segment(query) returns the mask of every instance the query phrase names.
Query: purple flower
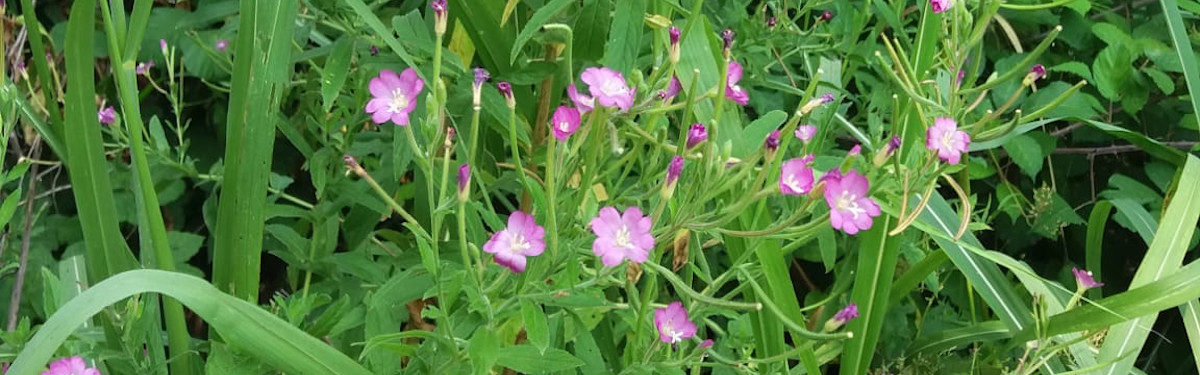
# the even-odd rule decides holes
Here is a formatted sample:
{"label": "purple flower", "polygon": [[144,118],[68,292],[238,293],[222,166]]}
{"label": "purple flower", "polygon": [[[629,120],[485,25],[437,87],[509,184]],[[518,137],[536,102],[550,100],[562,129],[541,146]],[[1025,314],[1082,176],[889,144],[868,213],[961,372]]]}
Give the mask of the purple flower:
{"label": "purple flower", "polygon": [[495,233],[483,247],[483,251],[494,255],[496,262],[502,266],[509,268],[512,272],[520,273],[525,270],[527,261],[525,257],[541,255],[545,248],[545,244],[543,240],[545,232],[543,228],[536,223],[534,217],[521,211],[516,211],[510,215],[505,229]]}
{"label": "purple flower", "polygon": [[150,60],[152,61],[140,62],[135,66],[135,73],[139,75],[144,75],[148,74],[150,69],[154,67],[155,65],[154,61]]}
{"label": "purple flower", "polygon": [[424,81],[418,77],[416,71],[411,68],[407,68],[399,75],[392,71],[384,68],[376,78],[371,79],[368,86],[373,98],[366,104],[365,111],[372,114],[373,123],[382,124],[390,121],[399,126],[407,126],[409,122],[409,114],[415,109],[417,96],[423,89]]}
{"label": "purple flower", "polygon": [[802,158],[793,158],[786,161],[782,164],[779,185],[782,194],[799,196],[809,193],[813,187],[814,177],[813,171],[809,165],[813,159],[813,155],[809,155]]}
{"label": "purple flower", "polygon": [[832,227],[851,235],[870,228],[873,223],[873,218],[881,214],[880,208],[873,199],[868,196],[869,184],[866,178],[854,170],[850,170],[844,176],[826,175],[826,187],[824,192],[825,200],[830,209],[830,220]]}
{"label": "purple flower", "polygon": [[26,68],[26,64],[25,60],[22,59],[17,61],[15,66],[18,71],[20,72],[24,72]]}
{"label": "purple flower", "polygon": [[930,4],[932,9],[934,13],[940,13],[944,12],[954,5],[953,4],[952,0],[930,0]]}
{"label": "purple flower", "polygon": [[510,83],[505,81],[497,83],[497,90],[505,97],[506,103],[509,108],[515,108],[515,100],[512,87]]}
{"label": "purple flower", "polygon": [[674,156],[669,164],[667,171],[666,178],[666,184],[669,186],[673,186],[677,181],[681,173],[684,166],[684,158],[680,156]]}
{"label": "purple flower", "polygon": [[888,143],[885,147],[885,153],[890,156],[901,146],[901,137],[895,136],[890,139]]}
{"label": "purple flower", "polygon": [[950,164],[958,164],[963,153],[967,152],[970,141],[970,137],[967,133],[957,129],[957,124],[954,119],[941,117],[935,120],[935,124],[926,131],[926,147],[930,150],[937,152],[939,159]]}
{"label": "purple flower", "polygon": [[1046,75],[1046,71],[1045,67],[1041,64],[1036,64],[1031,67],[1029,72],[1023,80],[1023,84],[1027,85],[1031,85],[1038,80],[1042,78]]}
{"label": "purple flower", "polygon": [[435,0],[431,2],[430,1],[429,5],[436,15],[440,16],[444,16],[447,8],[447,4],[446,0]]}
{"label": "purple flower", "polygon": [[1094,280],[1091,271],[1084,270],[1073,267],[1072,271],[1075,277],[1079,290],[1086,290],[1092,288],[1100,287],[1105,285]]}
{"label": "purple flower", "polygon": [[603,67],[593,67],[584,70],[581,75],[581,80],[587,84],[589,88],[589,92],[599,105],[610,107],[618,107],[623,111],[629,109],[632,105],[634,100],[635,92],[627,86],[626,81],[621,73],[611,69]]}
{"label": "purple flower", "polygon": [[225,52],[227,49],[229,45],[229,41],[225,39],[220,39],[215,42],[214,46],[217,51],[221,52]]}
{"label": "purple flower", "polygon": [[565,106],[559,106],[551,118],[551,122],[554,137],[561,142],[566,142],[569,136],[573,134],[579,127],[581,122],[581,115],[577,109]]}
{"label": "purple flower", "polygon": [[817,127],[814,125],[808,124],[798,126],[794,132],[795,137],[806,143],[813,139],[817,131]]}
{"label": "purple flower", "polygon": [[822,20],[827,21],[831,20],[833,18],[833,14],[830,10],[826,10],[822,12],[821,17]]}
{"label": "purple flower", "polygon": [[465,200],[466,196],[469,195],[469,190],[471,179],[471,172],[470,165],[464,163],[459,168],[457,175],[457,186],[460,200]]}
{"label": "purple flower", "polygon": [[379,50],[378,46],[372,45],[369,49],[370,54],[373,56],[374,56],[378,55],[379,51]]}
{"label": "purple flower", "polygon": [[961,69],[957,71],[956,80],[956,84],[960,86],[965,76],[966,71],[962,69]]}
{"label": "purple flower", "polygon": [[83,358],[79,356],[74,356],[61,359],[50,364],[47,371],[42,372],[41,375],[100,375],[99,369],[88,367]]}
{"label": "purple flower", "polygon": [[115,123],[116,117],[116,113],[114,107],[110,106],[103,108],[99,110],[97,114],[99,122],[106,125],[110,125]]}
{"label": "purple flower", "polygon": [[688,149],[692,148],[707,140],[707,131],[705,126],[700,123],[695,123],[690,126],[687,137],[686,145]]}
{"label": "purple flower", "polygon": [[727,68],[726,87],[725,97],[743,106],[745,106],[748,102],[748,95],[738,84],[743,74],[743,69],[741,65],[735,61],[730,61]]}
{"label": "purple flower", "polygon": [[678,27],[672,26],[668,29],[669,39],[671,45],[678,45],[681,35],[681,31]]}
{"label": "purple flower", "polygon": [[687,312],[681,302],[677,301],[671,303],[665,308],[655,310],[655,315],[654,322],[662,342],[670,344],[676,344],[684,340],[694,337],[697,330],[696,324],[688,319]]}
{"label": "purple flower", "polygon": [[834,101],[834,97],[832,93],[823,93],[819,98],[821,104],[826,104],[830,103]]}
{"label": "purple flower", "polygon": [[721,32],[721,36],[723,43],[723,49],[727,51],[731,49],[733,43],[735,38],[735,32],[730,29],[725,29]]}
{"label": "purple flower", "polygon": [[610,267],[618,265],[626,258],[635,263],[641,263],[647,261],[648,253],[655,245],[655,239],[650,233],[652,225],[651,219],[643,215],[639,207],[628,207],[622,215],[615,207],[607,206],[601,209],[598,215],[590,221],[589,225],[596,236],[592,248],[595,255],[600,256],[603,264]]}
{"label": "purple flower", "polygon": [[858,310],[856,304],[850,303],[834,315],[833,319],[839,321],[843,324],[859,316]]}
{"label": "purple flower", "polygon": [[568,96],[583,115],[589,112],[594,108],[595,102],[593,97],[584,95],[578,92],[577,87],[573,84],[568,85]]}
{"label": "purple flower", "polygon": [[773,130],[767,137],[764,142],[764,146],[767,150],[771,151],[775,151],[779,147],[780,139],[781,134],[779,130]]}
{"label": "purple flower", "polygon": [[676,96],[682,89],[681,83],[676,76],[672,76],[670,81],[666,89],[658,93],[659,97],[664,100],[668,100]]}
{"label": "purple flower", "polygon": [[446,12],[447,7],[446,0],[434,0],[429,4],[434,12],[434,29],[436,34],[440,36],[444,34],[446,30],[447,21]]}

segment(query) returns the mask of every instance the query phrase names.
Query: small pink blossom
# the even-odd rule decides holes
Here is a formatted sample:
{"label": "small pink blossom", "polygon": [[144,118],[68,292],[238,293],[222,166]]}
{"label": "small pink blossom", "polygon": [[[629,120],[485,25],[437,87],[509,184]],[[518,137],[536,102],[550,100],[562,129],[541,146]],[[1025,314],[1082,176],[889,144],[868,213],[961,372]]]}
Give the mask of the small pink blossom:
{"label": "small pink blossom", "polygon": [[712,347],[714,343],[712,339],[706,339],[699,344],[699,347],[705,349]]}
{"label": "small pink blossom", "polygon": [[618,107],[623,111],[629,109],[633,104],[635,94],[634,90],[630,89],[627,84],[625,79],[621,73],[605,67],[593,67],[584,70],[581,75],[581,80],[588,85],[589,91],[592,96],[599,105],[610,107]]}
{"label": "small pink blossom", "polygon": [[821,16],[820,16],[822,20],[827,21],[831,20],[833,18],[833,14],[830,10],[826,10],[822,12]]}
{"label": "small pink blossom", "polygon": [[666,89],[658,93],[659,97],[664,100],[668,100],[674,98],[682,89],[681,83],[676,76],[672,76],[670,81]]}
{"label": "small pink blossom", "polygon": [[687,148],[690,149],[706,141],[708,137],[706,127],[700,123],[695,123],[690,126],[687,137],[686,144]]}
{"label": "small pink blossom", "polygon": [[1033,75],[1035,80],[1043,77],[1046,75],[1046,71],[1045,67],[1041,64],[1034,64],[1031,69],[1029,73]]}
{"label": "small pink blossom", "polygon": [[834,174],[835,169],[821,179],[826,181],[826,187],[824,192],[825,200],[830,209],[830,222],[833,227],[851,235],[870,228],[873,223],[873,218],[881,214],[880,208],[874,200],[868,196],[869,184],[866,178],[854,170],[850,170],[844,176],[839,173]]}
{"label": "small pink blossom", "polygon": [[849,303],[832,318],[844,324],[845,323],[859,316],[859,313],[856,304],[852,303]]}
{"label": "small pink blossom", "polygon": [[556,139],[561,142],[566,142],[569,136],[573,134],[580,126],[581,120],[579,111],[574,108],[560,105],[554,113],[551,119],[551,123],[553,130],[553,134]]}
{"label": "small pink blossom", "polygon": [[725,94],[727,98],[743,106],[747,105],[748,101],[748,93],[739,86],[738,83],[742,77],[743,73],[743,69],[741,65],[735,61],[729,61],[727,69],[727,75],[726,90]]}
{"label": "small pink blossom", "polygon": [[817,131],[817,127],[814,125],[808,124],[798,126],[794,132],[795,137],[802,141],[806,143],[813,139]]}
{"label": "small pink blossom", "polygon": [[61,359],[50,364],[47,371],[43,371],[40,375],[100,375],[99,369],[88,367],[83,358],[79,356],[74,356]]}
{"label": "small pink blossom", "polygon": [[944,12],[953,6],[953,0],[930,0],[930,4],[932,9],[934,13],[940,13]]}
{"label": "small pink blossom", "polygon": [[855,144],[848,152],[847,156],[857,156],[861,154],[861,145],[859,144]]}
{"label": "small pink blossom", "polygon": [[654,322],[662,342],[670,344],[676,344],[684,340],[694,337],[697,330],[695,323],[688,319],[687,312],[680,301],[676,301],[671,303],[665,308],[655,310],[655,315]]}
{"label": "small pink blossom", "polygon": [[935,124],[926,131],[926,145],[927,149],[937,152],[939,159],[950,164],[958,164],[963,153],[967,152],[970,141],[970,137],[967,133],[957,129],[957,124],[954,119],[941,117],[935,120]]}
{"label": "small pink blossom", "polygon": [[509,108],[515,108],[515,99],[512,86],[508,81],[502,81],[496,84],[497,89],[502,95],[505,98],[506,104]]}
{"label": "small pink blossom", "polygon": [[416,106],[417,97],[423,89],[424,82],[412,68],[407,68],[399,76],[394,71],[383,69],[378,76],[370,80],[368,87],[373,98],[366,104],[365,111],[372,114],[373,123],[382,124],[389,121],[400,126],[407,126],[410,120],[409,115]]}
{"label": "small pink blossom", "polygon": [[1076,279],[1079,291],[1103,286],[1105,284],[1097,282],[1094,278],[1091,271],[1079,269],[1074,267],[1073,266],[1072,271]]}
{"label": "small pink blossom", "polygon": [[140,62],[135,66],[135,74],[141,75],[145,75],[149,73],[149,70],[155,66],[154,61],[150,60],[152,61]]}
{"label": "small pink blossom", "polygon": [[595,255],[600,256],[603,264],[610,267],[618,265],[627,258],[634,263],[641,263],[647,260],[649,252],[655,246],[655,239],[650,233],[652,225],[651,219],[643,215],[639,207],[628,207],[622,215],[615,207],[607,206],[601,209],[598,215],[590,221],[589,225],[596,236],[592,248]]}
{"label": "small pink blossom", "polygon": [[103,124],[108,125],[115,123],[116,119],[116,113],[114,107],[110,106],[105,107],[98,111],[97,115],[98,117],[98,121]]}
{"label": "small pink blossom", "polygon": [[228,48],[229,44],[229,41],[225,39],[219,39],[214,43],[214,47],[217,51],[221,52],[225,52]]}
{"label": "small pink blossom", "polygon": [[595,100],[593,97],[581,94],[577,89],[576,85],[570,84],[567,89],[569,97],[578,109],[582,115],[591,111],[595,105]]}
{"label": "small pink blossom", "polygon": [[543,239],[545,232],[543,228],[536,223],[534,217],[521,211],[516,211],[509,216],[506,229],[495,233],[483,247],[483,251],[494,255],[496,262],[502,266],[509,268],[512,272],[520,273],[526,269],[526,257],[536,256],[543,253],[545,246]]}
{"label": "small pink blossom", "polygon": [[808,193],[813,188],[814,176],[813,171],[809,165],[813,159],[813,155],[809,155],[802,158],[793,158],[784,162],[781,167],[781,173],[779,183],[781,193],[788,195],[795,195],[800,196]]}

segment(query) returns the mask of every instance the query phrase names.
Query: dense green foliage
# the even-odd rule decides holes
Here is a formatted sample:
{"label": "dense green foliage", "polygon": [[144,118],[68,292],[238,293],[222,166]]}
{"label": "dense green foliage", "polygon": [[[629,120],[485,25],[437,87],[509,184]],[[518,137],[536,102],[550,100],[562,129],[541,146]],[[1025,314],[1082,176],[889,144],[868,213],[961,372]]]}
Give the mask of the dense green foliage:
{"label": "dense green foliage", "polygon": [[36,374],[61,357],[80,356],[104,374],[357,373],[470,374],[529,373],[593,374],[890,373],[1196,373],[1200,360],[1200,267],[1196,254],[1200,199],[1200,85],[1200,3],[1195,0],[750,1],[738,0],[450,0],[443,11],[422,0],[0,1],[0,156],[0,295],[4,323],[0,359],[16,374]]}

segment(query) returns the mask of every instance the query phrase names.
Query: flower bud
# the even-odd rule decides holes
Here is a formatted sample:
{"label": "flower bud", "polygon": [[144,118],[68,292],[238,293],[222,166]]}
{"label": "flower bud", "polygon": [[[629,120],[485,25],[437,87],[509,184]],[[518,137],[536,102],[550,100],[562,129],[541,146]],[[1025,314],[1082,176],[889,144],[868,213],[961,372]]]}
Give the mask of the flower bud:
{"label": "flower bud", "polygon": [[159,42],[161,51],[164,56],[168,55],[168,51],[169,47],[167,41],[164,39],[160,39]]}
{"label": "flower bud", "polygon": [[668,32],[670,40],[670,43],[668,51],[668,57],[670,62],[675,63],[679,62],[680,54],[680,44],[681,30],[677,27],[673,26],[669,28]]}
{"label": "flower bud", "polygon": [[469,164],[464,164],[459,167],[457,175],[458,197],[458,202],[464,202],[468,199],[470,192],[471,172]]}
{"label": "flower bud", "polygon": [[820,17],[822,21],[828,21],[832,19],[833,18],[833,14],[830,10],[826,10],[824,11],[823,11]]}
{"label": "flower bud", "polygon": [[706,141],[708,137],[706,127],[700,123],[693,123],[689,129],[686,142],[686,148],[691,149]]}
{"label": "flower bud", "polygon": [[372,45],[369,49],[370,54],[373,56],[377,56],[379,53],[379,48],[378,46]]}
{"label": "flower bud", "polygon": [[895,152],[901,145],[901,140],[898,136],[894,136],[894,137],[890,139],[884,149],[876,153],[873,161],[876,166],[882,166]]}
{"label": "flower bud", "polygon": [[846,323],[855,318],[859,315],[856,304],[852,303],[849,304],[837,313],[836,313],[834,317],[827,321],[824,328],[826,332],[830,332],[836,330],[841,327]]}
{"label": "flower bud", "polygon": [[766,160],[773,160],[780,143],[780,138],[781,134],[778,129],[771,132],[765,140],[764,142],[764,146],[766,154]]}
{"label": "flower bud", "polygon": [[767,24],[768,28],[774,28],[777,24],[777,19],[773,16],[767,20]]}
{"label": "flower bud", "polygon": [[446,14],[447,5],[446,0],[435,0],[430,3],[430,6],[434,12],[435,20],[435,33],[440,36],[444,34],[446,30],[447,19]]}
{"label": "flower bud", "polygon": [[1038,80],[1046,75],[1045,67],[1041,64],[1034,64],[1023,80],[1023,84],[1027,86],[1032,84]]}
{"label": "flower bud", "polygon": [[219,52],[226,52],[228,48],[230,42],[226,39],[218,39],[214,44],[214,48]]}
{"label": "flower bud", "polygon": [[490,79],[490,75],[484,68],[474,68],[473,95],[473,104],[476,109],[480,108],[481,104],[481,93],[483,84]]}
{"label": "flower bud", "polygon": [[507,82],[499,82],[496,87],[505,98],[507,106],[511,109],[511,108],[515,108],[515,100],[511,84]]}
{"label": "flower bud", "polygon": [[680,156],[674,156],[668,166],[666,174],[665,183],[662,192],[662,197],[669,200],[673,195],[675,187],[684,165],[684,159]]}
{"label": "flower bud", "polygon": [[730,54],[731,48],[733,44],[735,35],[734,31],[730,29],[725,29],[721,32],[721,36],[723,43],[723,55],[726,60],[730,59]]}
{"label": "flower bud", "polygon": [[684,228],[678,230],[674,237],[672,244],[673,255],[672,259],[673,270],[676,271],[680,270],[687,262],[689,258],[690,232],[688,229]]}

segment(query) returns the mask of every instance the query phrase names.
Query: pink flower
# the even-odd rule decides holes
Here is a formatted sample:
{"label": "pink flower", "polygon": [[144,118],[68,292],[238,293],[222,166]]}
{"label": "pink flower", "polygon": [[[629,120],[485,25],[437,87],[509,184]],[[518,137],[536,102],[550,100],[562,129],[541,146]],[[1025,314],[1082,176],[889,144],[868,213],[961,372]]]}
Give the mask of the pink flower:
{"label": "pink flower", "polygon": [[682,89],[681,83],[676,76],[672,76],[667,88],[664,90],[658,93],[659,97],[664,100],[668,100],[674,98]]}
{"label": "pink flower", "polygon": [[634,100],[635,92],[627,86],[626,81],[621,73],[611,69],[603,67],[593,67],[584,70],[581,75],[581,80],[588,84],[589,92],[599,105],[610,107],[617,107],[624,111],[629,109],[632,105]]}
{"label": "pink flower", "polygon": [[744,107],[748,102],[748,94],[738,84],[743,74],[743,69],[741,65],[735,61],[730,61],[727,68],[726,97]]}
{"label": "pink flower", "polygon": [[411,68],[407,68],[399,75],[388,69],[381,70],[379,76],[370,80],[369,85],[369,90],[373,97],[367,104],[365,108],[367,113],[371,113],[373,122],[377,124],[382,124],[390,121],[399,126],[407,126],[409,122],[409,115],[416,106],[416,100],[424,85],[424,81],[418,77],[416,71]]}
{"label": "pink flower", "polygon": [[673,186],[676,182],[681,174],[684,164],[684,159],[680,156],[674,156],[668,166],[666,177],[666,185]]}
{"label": "pink flower", "polygon": [[782,164],[779,185],[782,193],[788,195],[796,195],[798,196],[806,194],[812,189],[814,178],[813,172],[809,165],[813,159],[813,155],[809,155],[802,158],[793,158],[786,161]]}
{"label": "pink flower", "polygon": [[150,69],[154,67],[155,65],[154,61],[149,61],[145,62],[139,62],[135,67],[135,74],[142,75],[148,74]]}
{"label": "pink flower", "polygon": [[817,127],[815,125],[807,124],[798,126],[794,132],[795,137],[806,143],[813,139],[817,131]]}
{"label": "pink flower", "polygon": [[1046,71],[1045,67],[1041,64],[1036,64],[1031,67],[1030,74],[1033,74],[1035,80],[1043,77],[1046,75]]}
{"label": "pink flower", "polygon": [[472,88],[473,98],[473,102],[474,107],[479,108],[481,104],[481,96],[483,83],[484,83],[490,79],[490,75],[484,68],[474,68],[474,79]]}
{"label": "pink flower", "polygon": [[926,147],[930,150],[937,152],[939,159],[950,164],[958,164],[963,153],[967,152],[970,141],[970,136],[966,133],[957,129],[957,124],[954,119],[941,117],[935,120],[935,124],[926,131]]}
{"label": "pink flower", "polygon": [[1083,270],[1073,267],[1072,271],[1076,279],[1079,290],[1086,290],[1091,288],[1100,287],[1104,285],[1103,283],[1100,283],[1094,280],[1091,271]]}
{"label": "pink flower", "polygon": [[932,9],[934,13],[940,13],[944,12],[953,6],[952,0],[930,0],[930,4]]}
{"label": "pink flower", "polygon": [[573,134],[580,126],[581,120],[579,111],[574,108],[563,106],[559,106],[551,118],[551,122],[554,137],[561,142],[566,142],[569,136]]}
{"label": "pink flower", "polygon": [[99,369],[88,367],[83,358],[79,356],[74,356],[61,359],[50,364],[47,371],[42,372],[41,375],[100,375]]}
{"label": "pink flower", "polygon": [[639,207],[628,207],[622,215],[617,209],[611,206],[606,206],[600,210],[598,216],[592,219],[589,224],[593,232],[598,237],[594,240],[592,248],[595,255],[600,256],[603,264],[610,267],[618,265],[625,259],[638,263],[646,262],[649,252],[655,245],[655,239],[650,233],[652,225],[651,219],[643,215]]}
{"label": "pink flower", "polygon": [[670,344],[676,344],[684,340],[694,337],[698,327],[693,322],[688,319],[687,312],[680,301],[676,301],[671,303],[665,308],[655,310],[655,315],[654,322],[662,342]]}
{"label": "pink flower", "polygon": [[221,52],[225,52],[227,49],[229,45],[229,41],[225,39],[220,39],[215,42],[214,46],[217,51]]}
{"label": "pink flower", "polygon": [[686,147],[690,149],[707,140],[707,131],[705,126],[700,123],[695,123],[690,126],[687,137],[686,143]]}
{"label": "pink flower", "polygon": [[851,235],[870,228],[873,223],[873,218],[881,214],[880,207],[868,196],[869,184],[866,178],[853,169],[842,176],[826,174],[826,184],[824,194],[826,202],[830,209],[830,220],[832,227]]}
{"label": "pink flower", "polygon": [[114,107],[110,106],[105,107],[98,111],[97,115],[98,117],[98,121],[103,124],[108,125],[115,123],[116,117],[116,113]]}
{"label": "pink flower", "polygon": [[859,144],[855,144],[848,152],[847,156],[857,156],[861,154],[861,145]]}
{"label": "pink flower", "polygon": [[856,304],[850,303],[837,313],[835,315],[832,319],[839,321],[843,324],[859,316]]}
{"label": "pink flower", "polygon": [[568,87],[568,95],[572,101],[582,114],[585,114],[593,109],[595,105],[595,99],[590,96],[584,95],[578,92],[576,85],[570,84]]}
{"label": "pink flower", "polygon": [[517,210],[509,216],[506,229],[495,233],[483,247],[483,251],[494,255],[496,262],[516,273],[522,273],[526,267],[526,256],[538,256],[543,253],[545,246],[543,239],[545,232],[543,228],[536,223],[534,217],[523,212]]}
{"label": "pink flower", "polygon": [[429,3],[429,5],[436,15],[440,16],[444,16],[447,8],[447,4],[446,0],[436,0]]}
{"label": "pink flower", "polygon": [[712,347],[713,343],[714,343],[712,339],[706,339],[699,344],[699,347],[705,349]]}

